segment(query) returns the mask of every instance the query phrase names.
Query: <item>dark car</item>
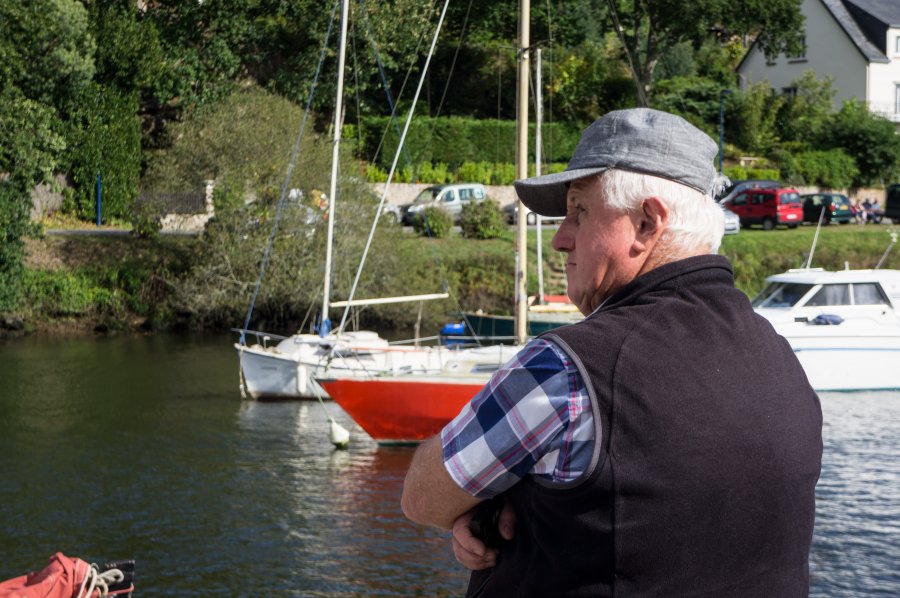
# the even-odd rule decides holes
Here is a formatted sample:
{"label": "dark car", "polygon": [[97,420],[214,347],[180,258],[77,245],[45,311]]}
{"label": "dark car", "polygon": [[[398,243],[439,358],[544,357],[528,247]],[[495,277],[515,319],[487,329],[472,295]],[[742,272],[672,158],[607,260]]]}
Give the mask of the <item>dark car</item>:
{"label": "dark car", "polygon": [[824,209],[823,224],[827,225],[834,221],[843,224],[854,221],[854,215],[849,198],[845,195],[834,193],[814,193],[801,196],[803,208],[803,222],[818,223]]}
{"label": "dark car", "polygon": [[[513,201],[512,203],[505,205],[502,209],[504,220],[509,224],[514,224],[517,222],[518,210],[517,212],[518,205],[518,201]],[[529,210],[526,209],[526,223],[529,225],[535,225],[537,220],[537,215]]]}
{"label": "dark car", "polygon": [[884,217],[889,218],[893,221],[894,224],[900,224],[900,184],[892,184],[887,188],[884,212]]}

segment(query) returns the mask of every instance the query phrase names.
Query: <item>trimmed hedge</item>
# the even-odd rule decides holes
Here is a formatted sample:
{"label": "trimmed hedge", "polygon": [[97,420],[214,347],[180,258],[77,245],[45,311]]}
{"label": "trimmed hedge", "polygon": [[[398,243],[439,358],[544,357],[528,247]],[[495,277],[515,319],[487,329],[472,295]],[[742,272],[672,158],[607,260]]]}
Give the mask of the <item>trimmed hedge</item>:
{"label": "trimmed hedge", "polygon": [[[516,122],[492,119],[482,120],[458,117],[422,117],[412,120],[400,161],[401,166],[426,162],[437,165],[441,163],[455,167],[467,162],[515,163]],[[343,135],[345,139],[362,139],[361,145],[356,148],[358,157],[388,170],[392,162],[399,138],[397,130],[388,117],[364,117],[358,125],[345,125]],[[580,138],[583,127],[582,123],[557,122],[542,125],[543,160],[550,162],[565,162],[570,158]],[[529,162],[533,161],[533,144],[529,149]],[[530,128],[529,139],[534,139],[534,124]]]}
{"label": "trimmed hedge", "polygon": [[[487,185],[511,185],[515,179],[515,165],[511,163],[495,163],[483,162],[465,162],[454,169],[450,169],[444,162],[433,165],[429,162],[424,162],[412,167],[406,167],[398,170],[395,174],[394,182],[407,183],[415,182],[433,184],[460,182],[472,182]],[[368,182],[379,183],[387,181],[388,172],[376,165],[366,165],[365,172]],[[556,162],[544,165],[542,174],[554,173],[564,171],[568,164]],[[536,172],[533,163],[529,168],[529,176],[533,176]]]}

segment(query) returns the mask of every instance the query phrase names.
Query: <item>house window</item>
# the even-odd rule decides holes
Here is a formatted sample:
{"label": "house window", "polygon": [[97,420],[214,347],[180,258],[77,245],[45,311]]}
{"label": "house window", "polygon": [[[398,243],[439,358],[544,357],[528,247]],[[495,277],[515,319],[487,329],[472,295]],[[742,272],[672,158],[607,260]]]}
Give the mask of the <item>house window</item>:
{"label": "house window", "polygon": [[900,55],[900,36],[895,37],[895,53],[896,55]]}
{"label": "house window", "polygon": [[805,36],[801,38],[801,48],[797,54],[790,54],[786,53],[786,57],[790,62],[805,61],[806,59],[806,50],[807,48]]}
{"label": "house window", "polygon": [[792,86],[790,87],[784,87],[781,89],[782,95],[788,98],[795,98],[797,94],[797,86]]}
{"label": "house window", "polygon": [[900,84],[895,84],[895,114],[900,114]]}

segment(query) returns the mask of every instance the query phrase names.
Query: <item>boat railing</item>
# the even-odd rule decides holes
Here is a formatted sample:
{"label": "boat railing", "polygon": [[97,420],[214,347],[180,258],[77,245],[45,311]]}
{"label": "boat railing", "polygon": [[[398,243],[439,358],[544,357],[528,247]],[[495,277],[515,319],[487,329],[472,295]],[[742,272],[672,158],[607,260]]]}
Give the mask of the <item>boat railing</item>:
{"label": "boat railing", "polygon": [[246,330],[238,328],[230,328],[231,332],[233,332],[244,335],[253,335],[256,339],[257,344],[259,344],[265,347],[267,343],[272,340],[280,341],[289,337],[266,332],[251,330]]}

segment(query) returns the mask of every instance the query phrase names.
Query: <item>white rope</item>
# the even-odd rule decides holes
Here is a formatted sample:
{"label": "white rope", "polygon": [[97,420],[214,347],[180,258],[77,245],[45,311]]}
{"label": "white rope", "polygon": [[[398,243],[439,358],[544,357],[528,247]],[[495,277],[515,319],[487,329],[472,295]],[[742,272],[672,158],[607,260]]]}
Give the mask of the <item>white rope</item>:
{"label": "white rope", "polygon": [[102,598],[107,596],[109,591],[109,586],[124,581],[125,575],[121,570],[114,568],[108,570],[100,573],[97,564],[91,564],[79,590],[76,598],[92,598],[94,592],[99,591],[98,597]]}

